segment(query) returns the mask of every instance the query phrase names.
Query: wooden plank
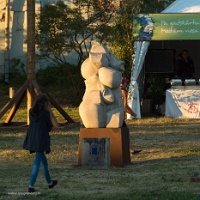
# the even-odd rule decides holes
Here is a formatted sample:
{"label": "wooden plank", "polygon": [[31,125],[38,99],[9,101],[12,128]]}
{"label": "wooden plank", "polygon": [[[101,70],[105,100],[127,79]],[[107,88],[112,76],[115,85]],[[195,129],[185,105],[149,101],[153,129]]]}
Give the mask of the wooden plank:
{"label": "wooden plank", "polygon": [[[34,89],[34,90],[37,96],[38,95],[42,93],[42,92],[36,80],[33,80],[32,82]],[[54,127],[58,128],[59,126],[59,122],[58,124],[57,120],[51,110],[49,109],[51,115],[51,119]]]}
{"label": "wooden plank", "polygon": [[36,80],[33,80],[32,82],[34,89],[34,91],[36,94],[37,95],[41,94],[42,92]]}
{"label": "wooden plank", "polygon": [[12,120],[18,109],[21,103],[25,96],[26,92],[25,90],[24,92],[18,100],[18,101],[15,102],[11,110],[6,119],[4,123],[7,124],[9,124]]}
{"label": "wooden plank", "polygon": [[55,100],[42,88],[41,89],[42,91],[47,94],[48,97],[50,102],[51,102],[51,103],[59,112],[69,123],[74,123],[75,121],[67,114]]}
{"label": "wooden plank", "polygon": [[60,126],[58,122],[57,121],[57,120],[53,114],[51,110],[49,110],[50,112],[52,122],[53,126],[54,127],[58,128]]}
{"label": "wooden plank", "polygon": [[0,112],[0,120],[4,114],[12,107],[14,103],[18,102],[18,101],[21,97],[26,89],[27,89],[28,85],[28,81],[26,81],[21,87],[10,101],[4,106]]}

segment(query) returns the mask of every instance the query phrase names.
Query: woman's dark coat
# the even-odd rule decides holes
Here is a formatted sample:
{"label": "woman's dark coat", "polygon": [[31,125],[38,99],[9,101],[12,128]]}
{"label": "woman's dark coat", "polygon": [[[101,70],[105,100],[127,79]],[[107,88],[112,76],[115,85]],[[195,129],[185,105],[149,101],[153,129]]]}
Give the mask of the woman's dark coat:
{"label": "woman's dark coat", "polygon": [[50,137],[49,132],[51,131],[52,127],[52,123],[50,117],[50,112],[47,110],[43,110],[40,114],[36,114],[33,110],[34,109],[30,109],[29,114],[30,119],[30,123],[25,139],[23,144],[23,148],[30,151],[30,152],[41,151],[45,151],[50,152]]}

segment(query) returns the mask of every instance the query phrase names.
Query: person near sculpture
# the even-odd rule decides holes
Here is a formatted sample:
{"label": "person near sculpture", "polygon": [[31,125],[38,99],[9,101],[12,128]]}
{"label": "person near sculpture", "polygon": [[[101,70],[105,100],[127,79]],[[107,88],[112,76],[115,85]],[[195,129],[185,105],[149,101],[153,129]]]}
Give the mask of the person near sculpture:
{"label": "person near sculpture", "polygon": [[[130,108],[127,102],[127,92],[126,88],[127,84],[127,79],[124,77],[123,76],[121,83],[120,87],[121,87],[123,101],[124,103],[124,111],[125,109],[124,117],[124,121],[122,127],[126,127],[125,119],[126,113],[130,114],[131,116],[136,117],[136,113]],[[131,149],[130,148],[130,153],[133,154],[137,154],[141,152],[143,150]]]}
{"label": "person near sculpture", "polygon": [[127,92],[126,88],[127,84],[127,79],[123,77],[121,83],[120,88],[121,86],[122,95],[124,104],[125,114],[127,113],[134,117],[136,117],[136,113],[130,108],[127,102]]}
{"label": "person near sculpture", "polygon": [[39,95],[38,95],[35,103],[31,109],[29,111],[30,124],[23,144],[23,148],[30,151],[30,153],[36,153],[31,175],[30,182],[28,190],[29,193],[35,192],[34,185],[36,181],[38,175],[40,164],[41,162],[42,164],[42,169],[48,185],[48,188],[52,188],[59,182],[56,180],[52,180],[49,171],[48,166],[48,162],[44,152],[49,153],[50,153],[50,138],[49,133],[53,127],[50,116],[50,111],[49,113],[48,106],[49,102],[48,98],[45,94],[41,94]]}
{"label": "person near sculpture", "polygon": [[179,55],[177,60],[175,64],[175,77],[183,79],[187,79],[187,78],[189,79],[194,77],[195,69],[193,61],[189,55],[188,50],[183,50]]}

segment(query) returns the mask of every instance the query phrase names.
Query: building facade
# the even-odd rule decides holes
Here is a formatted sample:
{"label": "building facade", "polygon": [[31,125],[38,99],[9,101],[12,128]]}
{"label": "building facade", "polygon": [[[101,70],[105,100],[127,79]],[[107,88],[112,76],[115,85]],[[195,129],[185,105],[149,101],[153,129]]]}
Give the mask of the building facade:
{"label": "building facade", "polygon": [[[26,0],[0,0],[0,81],[9,82],[9,77],[12,72],[13,66],[15,67],[24,66],[26,71],[27,57],[27,41],[26,43],[27,37],[27,5]],[[35,0],[35,9],[37,13],[39,11],[40,7],[48,3],[55,3],[60,0]],[[36,61],[36,68],[38,69],[45,66],[45,61]],[[68,4],[71,1],[66,1]]]}
{"label": "building facade", "polygon": [[[27,70],[27,11],[27,0],[0,0],[0,81],[9,82],[9,77],[13,70],[13,67],[17,67],[24,66],[24,70]],[[57,2],[61,0],[35,0],[35,7],[36,13],[40,11],[40,7],[44,6],[45,4]],[[45,68],[50,64],[45,60],[36,60],[36,70]],[[78,57],[76,53],[72,53],[65,56],[70,58],[70,63],[75,65],[78,61]],[[62,0],[67,4],[74,7],[73,3],[77,3],[77,0]],[[116,0],[114,5],[120,5],[120,1]],[[89,16],[85,16],[86,18]]]}

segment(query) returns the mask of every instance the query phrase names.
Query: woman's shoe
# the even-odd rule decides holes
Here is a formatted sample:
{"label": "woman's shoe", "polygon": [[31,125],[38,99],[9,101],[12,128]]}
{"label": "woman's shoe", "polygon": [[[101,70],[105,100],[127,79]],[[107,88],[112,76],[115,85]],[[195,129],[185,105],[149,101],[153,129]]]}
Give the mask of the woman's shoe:
{"label": "woman's shoe", "polygon": [[58,181],[56,180],[52,180],[52,182],[53,183],[49,184],[49,188],[53,188],[56,184],[57,186]]}
{"label": "woman's shoe", "polygon": [[35,192],[35,189],[33,187],[29,187],[28,190],[29,193],[31,193]]}
{"label": "woman's shoe", "polygon": [[143,150],[139,150],[135,149],[134,150],[130,150],[130,153],[133,154],[137,154],[141,152]]}

